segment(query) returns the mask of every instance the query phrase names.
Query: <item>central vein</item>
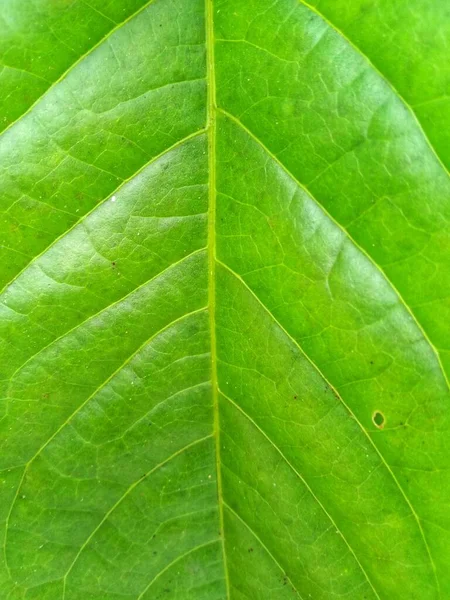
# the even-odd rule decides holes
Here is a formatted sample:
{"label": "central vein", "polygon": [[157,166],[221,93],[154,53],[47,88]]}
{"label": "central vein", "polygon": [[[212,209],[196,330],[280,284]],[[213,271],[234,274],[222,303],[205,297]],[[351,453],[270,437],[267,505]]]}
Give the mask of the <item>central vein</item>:
{"label": "central vein", "polygon": [[229,588],[224,536],[223,498],[221,474],[220,447],[219,397],[217,371],[216,325],[215,321],[216,303],[216,258],[215,254],[216,242],[216,117],[215,63],[214,54],[213,0],[206,0],[206,49],[207,71],[207,121],[208,143],[209,193],[208,222],[208,295],[211,347],[211,370],[214,420],[213,427],[215,439],[215,446],[218,500],[220,528],[227,595],[229,599]]}

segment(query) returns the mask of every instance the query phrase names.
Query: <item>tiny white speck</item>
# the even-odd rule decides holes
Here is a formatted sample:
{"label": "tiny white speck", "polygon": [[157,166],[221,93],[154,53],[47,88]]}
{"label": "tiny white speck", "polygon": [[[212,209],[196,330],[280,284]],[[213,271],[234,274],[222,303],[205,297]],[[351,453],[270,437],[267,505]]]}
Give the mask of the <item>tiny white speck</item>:
{"label": "tiny white speck", "polygon": [[113,197],[112,195],[111,202],[115,202],[116,200],[116,196],[114,195]]}

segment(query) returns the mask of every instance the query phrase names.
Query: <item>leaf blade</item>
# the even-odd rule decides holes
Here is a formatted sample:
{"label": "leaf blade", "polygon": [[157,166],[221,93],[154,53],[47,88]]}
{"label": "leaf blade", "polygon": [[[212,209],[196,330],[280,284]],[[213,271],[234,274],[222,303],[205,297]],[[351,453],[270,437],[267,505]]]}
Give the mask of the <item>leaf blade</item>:
{"label": "leaf blade", "polygon": [[[383,14],[395,33],[378,52],[374,33],[384,23],[374,4],[253,0],[243,4],[234,0],[158,0],[145,5],[123,0],[102,5],[78,1],[70,9],[92,12],[108,23],[106,36],[0,138],[5,187],[3,233],[5,264],[1,300],[2,476],[1,496],[4,548],[0,576],[8,600],[151,598],[222,600],[297,598],[444,598],[448,589],[446,529],[448,398],[448,283],[448,178],[426,137],[442,158],[442,138],[416,108],[417,82],[425,82],[423,48],[412,58],[402,24],[394,25],[391,6]],[[425,8],[416,0],[405,22],[427,42],[440,7]],[[398,42],[412,59],[412,89],[405,88],[401,63],[386,64],[387,49]],[[440,40],[432,51],[437,66],[443,47]],[[432,93],[446,82],[443,67]]]}

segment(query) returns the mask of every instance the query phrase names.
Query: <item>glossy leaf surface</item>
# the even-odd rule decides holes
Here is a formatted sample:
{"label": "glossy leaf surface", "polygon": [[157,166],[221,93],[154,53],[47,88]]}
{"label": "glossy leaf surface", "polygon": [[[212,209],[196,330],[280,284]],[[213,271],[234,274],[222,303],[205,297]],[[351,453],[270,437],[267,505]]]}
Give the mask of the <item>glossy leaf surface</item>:
{"label": "glossy leaf surface", "polygon": [[450,334],[450,200],[449,67],[450,7],[439,0],[246,0],[4,0],[0,17],[0,179],[1,183],[0,412],[0,598],[7,600],[308,600],[444,600],[450,597]]}

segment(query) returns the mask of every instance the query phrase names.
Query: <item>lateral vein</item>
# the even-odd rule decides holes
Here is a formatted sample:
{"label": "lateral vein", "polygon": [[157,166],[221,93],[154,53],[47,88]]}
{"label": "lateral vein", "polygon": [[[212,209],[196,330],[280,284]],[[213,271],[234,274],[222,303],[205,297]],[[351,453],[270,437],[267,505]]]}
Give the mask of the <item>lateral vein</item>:
{"label": "lateral vein", "polygon": [[121,182],[118,186],[96,204],[91,209],[72,224],[68,229],[64,231],[38,254],[34,257],[8,282],[4,286],[0,291],[0,297],[19,277],[25,271],[40,258],[49,251],[52,247],[56,245],[58,241],[67,235],[94,212],[125,185],[134,179],[148,167],[166,154],[201,134],[205,133],[205,129],[201,129],[190,134],[178,141],[155,156],[145,163],[129,177]]}
{"label": "lateral vein", "polygon": [[315,7],[310,4],[305,0],[299,0],[297,1],[319,17],[334,31],[354,49],[386,83],[412,116],[423,136],[432,153],[445,173],[450,177],[450,173],[427,134],[413,107],[405,98],[390,80],[372,61],[367,54],[364,53],[361,48],[354,43],[348,36]]}
{"label": "lateral vein", "polygon": [[[137,486],[154,473],[177,457],[193,447],[211,438],[211,434],[202,438],[193,441],[175,452],[170,456],[161,462],[136,481],[130,485],[127,489],[107,512],[82,545],[66,572],[63,579],[63,600],[65,599],[66,584],[67,578],[81,554],[91,541],[95,535],[112,514],[125,499]],[[210,544],[218,540],[213,540],[207,543]],[[138,597],[141,598],[142,594]]]}
{"label": "lateral vein", "polygon": [[[270,557],[290,583],[293,589],[297,595],[300,600],[304,600],[292,581],[291,577],[286,575],[286,571],[271,552],[269,549],[261,539],[245,520],[229,505],[224,501],[224,505],[229,512],[235,516],[248,530]],[[225,396],[223,392],[220,393]]]}
{"label": "lateral vein", "polygon": [[33,110],[36,105],[74,69],[86,58],[92,53],[113,34],[152,4],[156,0],[149,0],[136,11],[130,15],[123,21],[108,31],[95,45],[90,48],[73,63],[61,74],[59,78],[54,81],[29,107],[29,108],[7,126],[0,134],[1,137],[28,114]]}
{"label": "lateral vein", "polygon": [[6,549],[8,538],[9,526],[13,510],[26,477],[27,472],[36,459],[51,442],[94,397],[127,365],[130,363],[137,354],[157,337],[175,325],[191,316],[205,311],[207,307],[203,307],[184,314],[170,322],[154,333],[146,340],[129,356],[118,366],[116,370],[112,373],[76,408],[58,428],[40,447],[24,466],[24,470],[18,485],[7,515],[5,525],[5,532],[3,548],[6,568],[10,572]]}
{"label": "lateral vein", "polygon": [[305,351],[298,341],[290,334],[239,274],[232,270],[229,266],[217,259],[216,262],[224,268],[242,284],[255,299],[266,313],[270,316],[279,328],[296,347],[322,378],[345,408],[361,430],[387,470],[408,506],[415,520],[431,565],[432,570],[435,578],[437,589],[440,590],[435,563],[420,519],[413,505],[386,459],[365,428],[350,407],[344,400],[342,396],[329,380],[326,377],[317,364]]}
{"label": "lateral vein", "polygon": [[397,288],[383,269],[361,245],[353,238],[348,230],[328,212],[324,205],[315,197],[305,184],[301,183],[276,155],[272,153],[262,141],[235,116],[224,109],[218,107],[217,110],[248,134],[287,175],[317,204],[324,213],[343,233],[359,252],[361,252],[379,273],[395,293],[400,303],[408,313],[434,354],[448,391],[450,391],[450,381],[443,365],[439,351],[428,335],[424,328]]}
{"label": "lateral vein", "polygon": [[249,414],[245,411],[233,400],[221,390],[220,391],[221,395],[252,424],[270,444],[281,457],[297,477],[303,484],[322,510],[335,529],[339,534],[358,565],[369,585],[372,589],[376,597],[381,600],[367,573],[350,544],[327,509],[316,495],[305,479],[288,459],[279,447],[253,419]]}

